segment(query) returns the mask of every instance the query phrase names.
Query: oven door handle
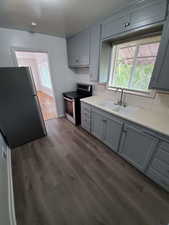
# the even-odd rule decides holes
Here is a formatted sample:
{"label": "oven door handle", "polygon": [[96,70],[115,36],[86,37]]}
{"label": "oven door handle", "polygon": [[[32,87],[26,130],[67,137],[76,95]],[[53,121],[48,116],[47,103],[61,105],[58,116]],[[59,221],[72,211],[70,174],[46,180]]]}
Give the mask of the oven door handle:
{"label": "oven door handle", "polygon": [[74,100],[64,97],[64,99],[68,101],[73,102]]}

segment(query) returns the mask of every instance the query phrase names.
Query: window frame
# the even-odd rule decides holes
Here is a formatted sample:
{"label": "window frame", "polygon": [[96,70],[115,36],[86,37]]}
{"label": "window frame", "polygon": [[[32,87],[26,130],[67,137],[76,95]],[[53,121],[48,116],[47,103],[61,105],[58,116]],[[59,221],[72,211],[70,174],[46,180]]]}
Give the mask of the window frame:
{"label": "window frame", "polygon": [[[129,47],[129,43],[131,43],[131,46],[136,46],[136,50],[133,59],[134,60],[131,73],[130,75],[130,79],[131,81],[134,74],[133,71],[134,71],[136,67],[133,65],[136,65],[137,57],[139,49],[140,46],[147,42],[147,39],[152,39],[153,37],[158,39],[158,37],[160,42],[161,38],[161,33],[159,34],[160,33],[152,35],[151,35],[147,37],[141,37],[133,41],[128,40],[124,41],[121,43],[116,43],[112,42],[112,46],[111,57],[109,68],[109,72],[108,81],[106,85],[107,87],[107,89],[117,91],[117,90],[122,88],[123,87],[117,87],[112,85],[113,81],[114,71],[116,67],[117,59],[118,45],[123,45],[127,47]],[[153,98],[154,98],[156,94],[156,90],[148,89],[147,91],[134,89],[130,88],[123,88],[125,92],[126,93],[142,96]],[[155,43],[158,41],[156,40],[149,42],[149,44]],[[114,47],[116,46],[116,48],[114,51]],[[143,39],[145,39],[145,43],[144,41]]]}

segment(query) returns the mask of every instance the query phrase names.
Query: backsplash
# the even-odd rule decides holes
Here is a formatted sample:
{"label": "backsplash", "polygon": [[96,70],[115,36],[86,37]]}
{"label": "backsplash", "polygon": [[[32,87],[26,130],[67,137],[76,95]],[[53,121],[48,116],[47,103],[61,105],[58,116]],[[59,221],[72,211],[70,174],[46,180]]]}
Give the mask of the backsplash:
{"label": "backsplash", "polygon": [[[156,111],[161,112],[166,112],[166,110],[169,114],[169,93],[156,93],[154,98],[152,98],[141,96],[130,94],[126,93],[128,94],[125,94],[125,100],[128,105],[131,105],[147,109],[148,110]],[[108,90],[105,85],[94,83],[94,95],[105,96],[108,98],[112,99],[112,101],[117,102],[119,98],[119,93],[116,92],[111,90]],[[77,74],[77,82],[86,83],[91,83],[90,81],[90,77],[89,75],[84,73],[85,74]]]}

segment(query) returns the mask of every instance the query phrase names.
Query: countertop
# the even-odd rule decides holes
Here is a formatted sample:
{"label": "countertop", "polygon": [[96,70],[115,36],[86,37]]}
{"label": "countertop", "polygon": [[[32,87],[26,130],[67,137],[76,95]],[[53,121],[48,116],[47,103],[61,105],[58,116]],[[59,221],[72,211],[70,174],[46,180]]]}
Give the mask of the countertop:
{"label": "countertop", "polygon": [[[125,109],[118,112],[110,108],[112,107],[106,107],[106,103],[105,106],[103,103],[110,102],[111,104],[111,100],[105,97],[96,96],[92,96],[87,98],[81,99],[81,101],[96,107],[112,114],[127,120],[143,126],[160,133],[164,135],[165,135],[169,136],[169,114],[167,111],[166,113],[162,112],[158,112],[150,110],[145,110],[147,109],[131,106],[127,106]],[[112,104],[113,106],[113,101]]]}

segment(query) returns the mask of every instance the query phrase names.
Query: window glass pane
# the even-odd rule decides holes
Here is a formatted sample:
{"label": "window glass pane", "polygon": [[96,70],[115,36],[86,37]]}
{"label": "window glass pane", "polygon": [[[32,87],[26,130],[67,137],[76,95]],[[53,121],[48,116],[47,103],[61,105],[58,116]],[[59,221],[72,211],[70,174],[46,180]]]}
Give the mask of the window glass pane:
{"label": "window glass pane", "polygon": [[148,91],[148,88],[154,67],[160,43],[160,36],[155,36],[153,37],[141,39],[134,41],[117,45],[113,47],[113,53],[111,74],[109,84],[113,87],[119,87],[133,90],[144,91]]}
{"label": "window glass pane", "polygon": [[130,78],[131,71],[133,66],[134,58],[136,47],[137,46],[131,46],[129,47],[123,47],[118,49],[117,52],[117,56],[114,69],[114,73],[113,86],[118,87],[128,88],[128,85]]}
{"label": "window glass pane", "polygon": [[148,90],[149,83],[150,81],[154,66],[158,50],[159,44],[160,43],[149,43],[151,44],[146,44],[139,46],[137,58],[136,56],[136,62],[130,87],[131,89],[142,90]]}

